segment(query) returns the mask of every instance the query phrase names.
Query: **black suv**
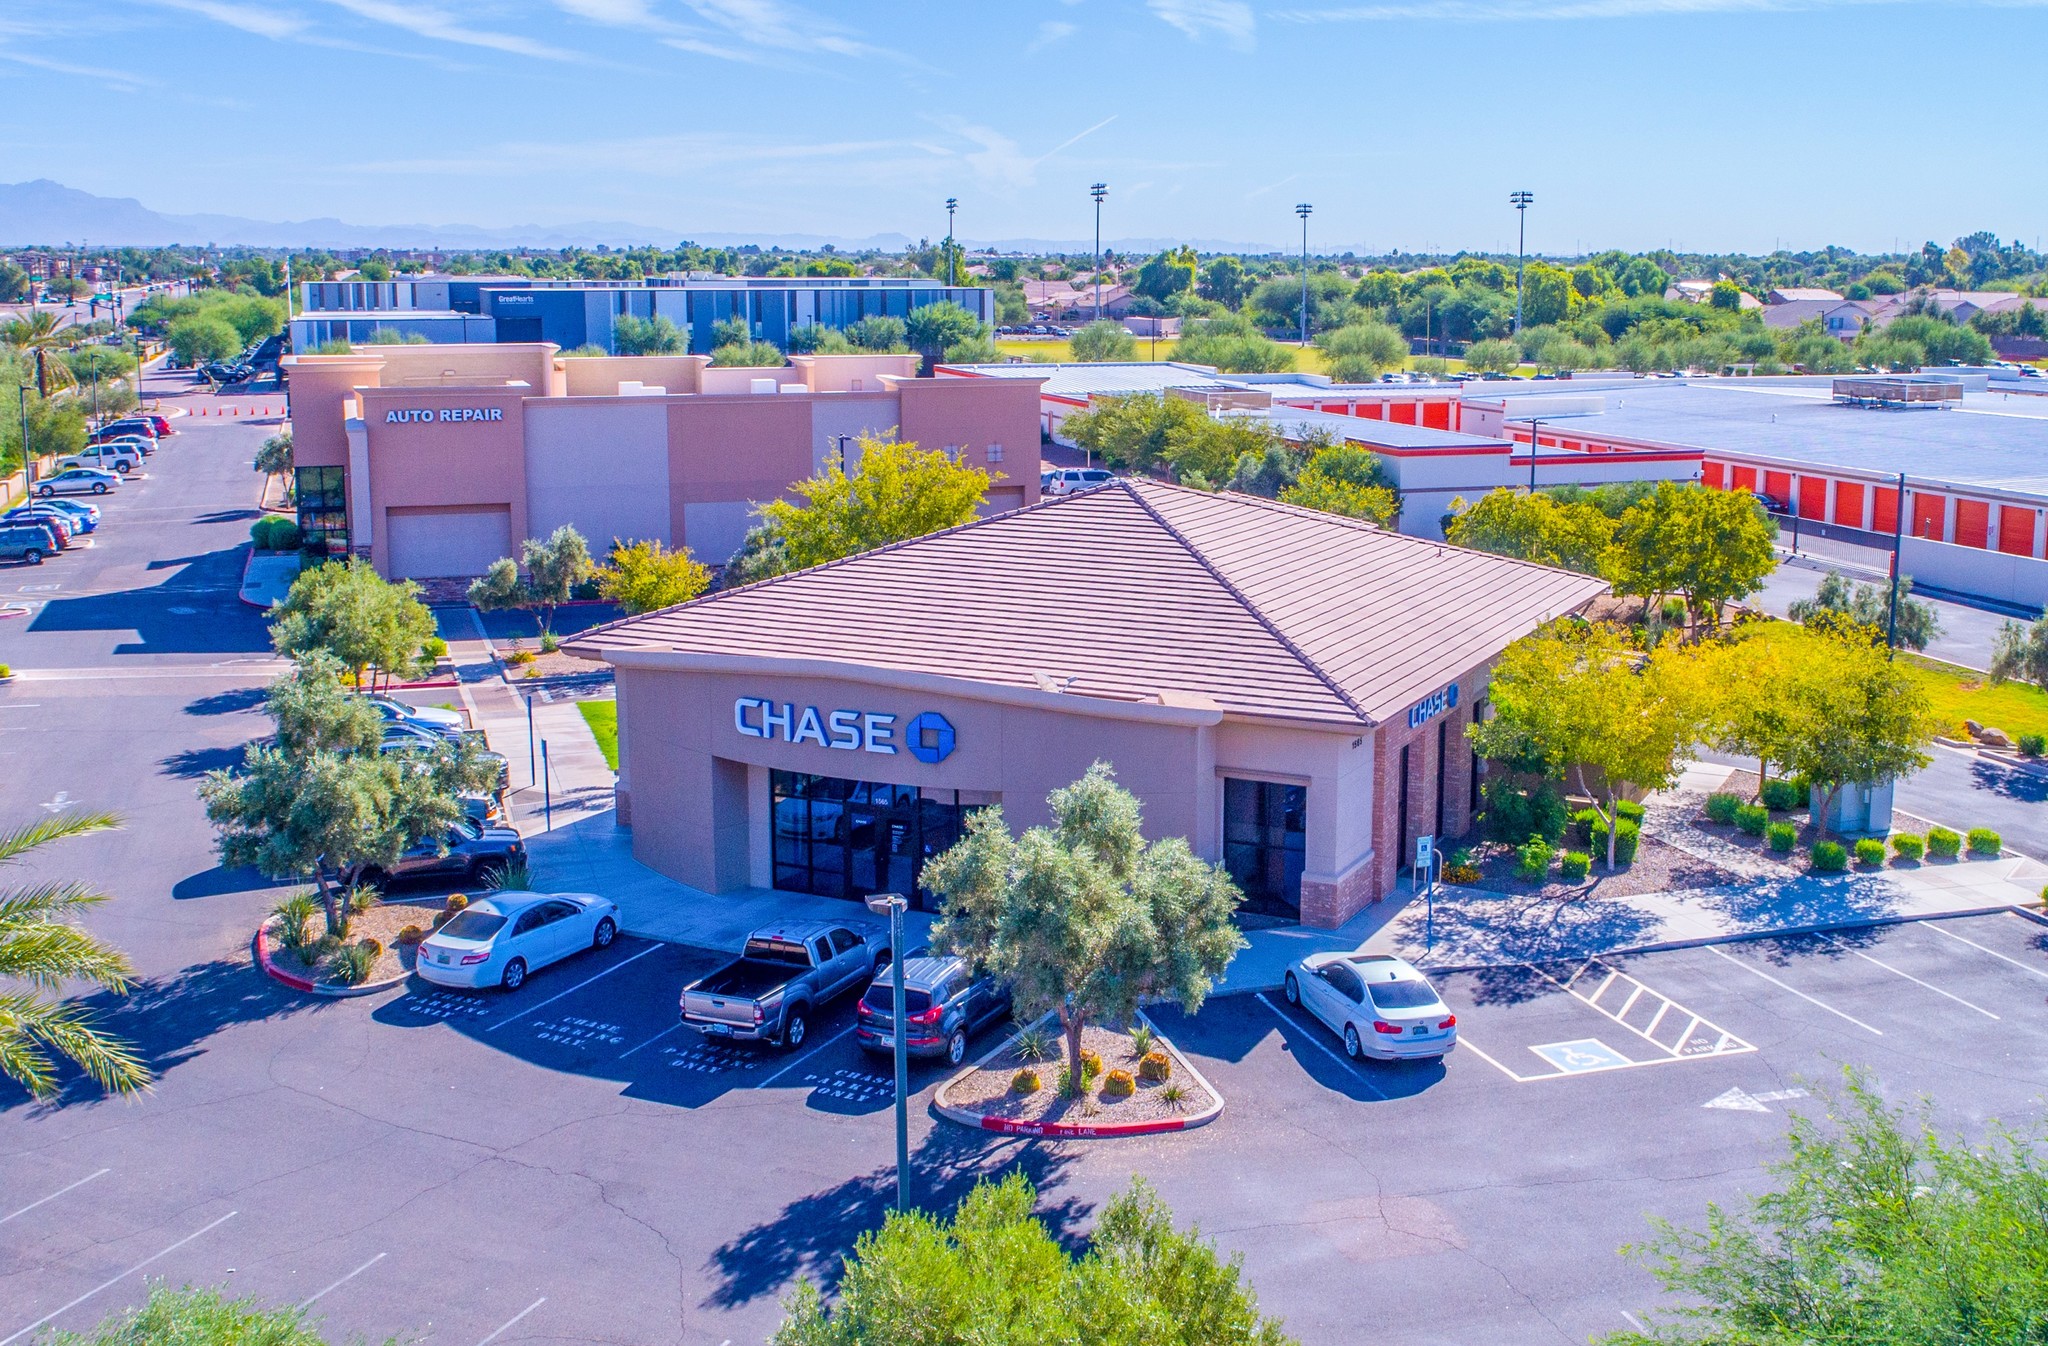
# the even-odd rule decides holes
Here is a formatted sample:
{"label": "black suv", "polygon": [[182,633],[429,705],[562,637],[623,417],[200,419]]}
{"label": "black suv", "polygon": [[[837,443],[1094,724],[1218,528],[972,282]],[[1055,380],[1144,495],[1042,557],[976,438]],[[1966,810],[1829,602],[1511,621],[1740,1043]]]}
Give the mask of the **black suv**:
{"label": "black suv", "polygon": [[353,875],[353,881],[387,889],[392,883],[421,879],[455,878],[489,887],[502,880],[509,865],[525,858],[525,848],[519,833],[510,827],[482,825],[466,817],[457,821],[439,844],[433,841],[424,842],[403,853],[390,870],[367,865]]}
{"label": "black suv", "polygon": [[964,959],[918,951],[878,973],[859,1003],[856,1036],[861,1048],[883,1053],[894,1052],[894,977],[900,968],[905,980],[907,1051],[918,1057],[941,1057],[955,1066],[965,1059],[969,1037],[989,1024],[1007,1017],[1012,1002],[1009,988],[991,976],[972,977]]}

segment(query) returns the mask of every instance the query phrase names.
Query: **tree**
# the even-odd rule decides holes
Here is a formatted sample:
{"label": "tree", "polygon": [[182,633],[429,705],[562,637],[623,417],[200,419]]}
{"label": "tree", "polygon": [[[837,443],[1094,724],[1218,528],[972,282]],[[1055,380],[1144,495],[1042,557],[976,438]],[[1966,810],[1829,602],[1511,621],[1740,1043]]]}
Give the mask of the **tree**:
{"label": "tree", "polygon": [[900,318],[876,315],[862,318],[845,329],[847,337],[858,350],[874,353],[896,353],[908,350],[905,322]]}
{"label": "tree", "polygon": [[1198,262],[1194,249],[1184,246],[1159,253],[1139,267],[1132,287],[1133,292],[1163,304],[1174,296],[1194,289],[1197,280]]}
{"label": "tree", "polygon": [[1825,833],[1825,819],[1844,785],[1886,783],[1927,765],[1930,760],[1924,750],[1934,736],[1936,724],[1929,699],[1921,684],[1890,661],[1887,651],[1856,639],[1828,637],[1825,657],[1805,661],[1795,669],[1789,686],[1791,719],[1781,756],[1789,772],[1806,777],[1822,794],[1822,807],[1814,811]]}
{"label": "tree", "polygon": [[1203,270],[1199,286],[1200,297],[1219,303],[1234,310],[1241,305],[1249,289],[1245,267],[1239,259],[1233,256],[1224,256],[1212,259]]}
{"label": "tree", "polygon": [[1284,503],[1374,522],[1386,527],[1398,516],[1400,504],[1377,454],[1361,447],[1349,444],[1326,447],[1315,453],[1294,484],[1281,491],[1280,498]]}
{"label": "tree", "polygon": [[1169,432],[1162,457],[1171,467],[1178,483],[1212,491],[1228,480],[1241,460],[1261,457],[1284,442],[1267,422],[1243,417],[1213,417],[1204,413],[1197,419],[1180,422]]}
{"label": "tree", "polygon": [[422,664],[421,646],[437,632],[433,615],[418,599],[419,587],[409,580],[394,585],[382,579],[365,559],[355,557],[314,566],[298,575],[285,599],[271,610],[271,640],[278,653],[296,658],[319,649],[333,655],[349,672],[355,686],[361,687],[365,672],[374,669],[388,674],[409,675]]}
{"label": "tree", "polygon": [[1829,654],[1831,643],[1801,627],[1779,622],[1755,622],[1736,627],[1733,639],[1701,646],[1691,667],[1697,678],[1696,693],[1707,710],[1705,740],[1721,752],[1758,758],[1759,798],[1773,762],[1784,759],[1797,723],[1794,695],[1795,673]]}
{"label": "tree", "polygon": [[746,341],[717,346],[712,353],[711,364],[718,367],[776,368],[785,365],[784,353],[772,343],[763,341]]}
{"label": "tree", "polygon": [[217,1289],[187,1287],[176,1289],[162,1283],[151,1286],[144,1305],[109,1316],[88,1334],[59,1333],[39,1340],[40,1346],[328,1346],[324,1339],[307,1324],[303,1310],[293,1308],[261,1309],[253,1299],[227,1301]]}
{"label": "tree", "polygon": [[1245,373],[1278,372],[1294,369],[1296,352],[1266,337],[1241,315],[1226,315],[1221,317],[1193,321],[1187,324],[1176,348],[1176,358],[1185,362],[1212,366],[1224,372]]}
{"label": "tree", "polygon": [[1464,358],[1467,368],[1484,373],[1512,374],[1520,365],[1522,356],[1519,345],[1510,339],[1490,339],[1476,342],[1468,348]]}
{"label": "tree", "polygon": [[243,347],[234,328],[221,319],[196,315],[174,321],[167,332],[174,359],[182,366],[196,366],[229,358]]}
{"label": "tree", "polygon": [[[73,922],[72,918],[109,897],[81,882],[43,878],[25,885],[0,888],[0,978],[21,988],[0,990],[0,1072],[40,1100],[54,1099],[59,1089],[52,1053],[71,1061],[105,1089],[128,1094],[148,1087],[151,1072],[129,1046],[95,1029],[89,1011],[48,998],[70,981],[85,980],[120,994],[128,989],[131,969],[126,958]],[[54,842],[118,827],[118,819],[108,814],[68,814],[40,820],[0,835],[0,866],[18,863]]]}
{"label": "tree", "polygon": [[288,429],[266,438],[257,450],[254,460],[255,471],[266,476],[282,476],[291,474],[294,468],[292,432]]}
{"label": "tree", "polygon": [[806,504],[775,499],[759,510],[781,551],[780,561],[785,570],[806,568],[972,521],[995,476],[986,470],[953,460],[942,452],[922,450],[913,442],[884,440],[863,433],[858,440],[857,468],[850,474],[838,454],[830,456],[822,473],[791,486]]}
{"label": "tree", "polygon": [[1615,521],[1590,502],[1560,502],[1545,493],[1530,494],[1497,487],[1472,506],[1454,498],[1445,537],[1456,545],[1595,575],[1600,574],[1614,535]]}
{"label": "tree", "polygon": [[[1838,571],[1829,571],[1823,578],[1814,598],[1792,601],[1787,615],[1808,627],[1838,629],[1839,622],[1846,621],[1870,629],[1877,643],[1883,643],[1892,626],[1891,583],[1854,585]],[[1922,650],[1941,632],[1939,613],[1932,603],[1912,598],[1912,577],[1901,575],[1898,584],[1896,644],[1909,649]]]}
{"label": "tree", "polygon": [[1933,1130],[1928,1103],[1891,1108],[1864,1074],[1850,1067],[1842,1094],[1829,1097],[1822,1118],[1794,1114],[1784,1157],[1769,1165],[1774,1189],[1746,1199],[1739,1211],[1709,1204],[1701,1230],[1653,1219],[1653,1237],[1627,1249],[1680,1302],[1653,1331],[1610,1334],[1601,1346],[1932,1346],[1936,1343],[2023,1343],[2037,1338],[2048,1313],[2048,1263],[2038,1231],[2048,1199],[2048,1170],[2041,1159],[2048,1135],[2023,1136],[1994,1125],[1981,1142],[1942,1138]]}
{"label": "tree", "polygon": [[645,319],[628,314],[613,319],[613,346],[618,354],[629,356],[656,355],[682,353],[688,349],[688,338],[669,318],[659,315]]}
{"label": "tree", "polygon": [[1284,444],[1271,444],[1259,453],[1240,456],[1224,489],[1269,499],[1278,499],[1284,490],[1296,483],[1304,464],[1300,455]]}
{"label": "tree", "polygon": [[407,848],[444,836],[463,812],[460,795],[495,789],[499,769],[474,739],[450,740],[421,751],[380,752],[381,720],[374,708],[339,691],[340,663],[321,651],[299,660],[292,673],[270,685],[267,704],[279,730],[275,742],[247,747],[242,772],[210,771],[198,790],[217,833],[217,849],[226,867],[252,867],[270,878],[312,877],[323,905],[328,932],[338,938],[346,935],[348,912],[335,881],[368,867],[389,868]]}
{"label": "tree", "polygon": [[1715,282],[1710,293],[1710,304],[1714,309],[1732,312],[1740,310],[1743,291],[1734,281],[1724,278]]}
{"label": "tree", "polygon": [[1162,394],[1137,394],[1121,396],[1100,396],[1092,399],[1089,409],[1069,416],[1063,423],[1063,434],[1108,465],[1139,473],[1149,472],[1166,460],[1169,444],[1209,419],[1205,409],[1186,399]]}
{"label": "tree", "polygon": [[537,608],[537,622],[544,644],[550,641],[554,609],[573,598],[575,589],[598,573],[584,538],[572,525],[563,524],[545,539],[523,539],[518,562],[502,557],[468,587],[467,598],[481,610]]}
{"label": "tree", "polygon": [[1725,604],[1758,591],[1777,565],[1773,544],[1777,529],[1753,494],[1658,482],[1654,493],[1622,513],[1604,569],[1618,593],[1645,595],[1654,610],[1666,594],[1684,594],[1690,619],[1695,626],[1709,612],[1718,626]]}
{"label": "tree", "polygon": [[710,570],[695,560],[687,547],[670,552],[659,540],[615,542],[607,567],[597,572],[600,595],[609,601],[619,604],[628,615],[637,615],[685,602],[703,593],[710,583]]}
{"label": "tree", "polygon": [[2043,615],[2028,626],[2009,620],[2002,624],[1995,643],[1989,673],[1994,683],[2020,679],[2048,690],[2048,610],[2044,610]]}
{"label": "tree", "polygon": [[854,351],[853,344],[842,331],[825,327],[816,323],[810,323],[792,329],[787,340],[790,354],[848,354]]}
{"label": "tree", "polygon": [[1135,358],[1137,347],[1136,339],[1118,322],[1108,319],[1089,323],[1071,337],[1072,354],[1076,360],[1089,362],[1108,361],[1127,361]]}
{"label": "tree", "polygon": [[1330,375],[1340,383],[1369,382],[1384,370],[1400,366],[1408,355],[1408,342],[1396,328],[1375,320],[1364,320],[1322,333],[1316,337],[1316,344],[1325,352]]}
{"label": "tree", "polygon": [[945,898],[944,913],[933,929],[933,941],[1010,983],[1019,1017],[1029,1020],[1056,1010],[1065,1033],[1070,1081],[1082,1081],[1081,1032],[1090,1020],[1128,1022],[1143,999],[1170,999],[1191,1013],[1198,1010],[1215,979],[1245,942],[1231,919],[1243,896],[1225,872],[1196,858],[1184,838],[1146,842],[1138,800],[1116,784],[1110,764],[1097,761],[1080,780],[1048,796],[1054,825],[1011,836],[999,805],[972,814],[963,841],[926,864],[920,881]]}
{"label": "tree", "polygon": [[1105,1204],[1084,1255],[1073,1256],[1032,1213],[1037,1193],[1022,1173],[1013,1171],[999,1182],[979,1181],[948,1220],[919,1211],[890,1213],[881,1230],[864,1234],[847,1260],[836,1307],[828,1308],[814,1284],[801,1282],[788,1303],[788,1316],[772,1339],[773,1346],[958,1346],[1039,1346],[1043,1343],[1088,1341],[1094,1346],[1294,1346],[1278,1321],[1260,1316],[1253,1291],[1242,1283],[1241,1256],[1224,1261],[1196,1229],[1177,1230],[1167,1207],[1141,1178]]}
{"label": "tree", "polygon": [[1668,648],[1643,658],[1619,627],[1566,620],[1555,622],[1509,646],[1492,672],[1488,696],[1496,712],[1491,719],[1468,727],[1468,734],[1486,758],[1539,761],[1553,777],[1569,771],[1580,793],[1589,797],[1608,831],[1607,868],[1615,868],[1618,830],[1615,805],[1624,787],[1665,788],[1675,779],[1681,758],[1689,754],[1705,718],[1692,690],[1696,685],[1687,663],[1691,653]]}
{"label": "tree", "polygon": [[947,357],[947,351],[966,341],[989,337],[988,328],[959,304],[947,300],[916,307],[904,321],[904,338],[912,349],[924,356],[926,370]]}

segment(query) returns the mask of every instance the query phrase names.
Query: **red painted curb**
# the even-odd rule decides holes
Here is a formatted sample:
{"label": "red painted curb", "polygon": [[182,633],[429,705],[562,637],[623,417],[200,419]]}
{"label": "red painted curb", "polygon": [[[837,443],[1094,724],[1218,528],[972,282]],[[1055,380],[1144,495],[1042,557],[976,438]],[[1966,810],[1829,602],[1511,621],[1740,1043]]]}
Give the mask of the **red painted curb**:
{"label": "red painted curb", "polygon": [[1188,1127],[1185,1118],[1150,1122],[1097,1125],[1093,1126],[1062,1123],[1023,1122],[993,1117],[981,1117],[979,1124],[981,1129],[1001,1133],[1047,1138],[1092,1138],[1142,1135],[1183,1130]]}
{"label": "red painted curb", "polygon": [[259,925],[254,936],[254,949],[259,966],[271,978],[295,990],[312,993],[320,993],[312,980],[279,970],[270,959],[264,925]]}

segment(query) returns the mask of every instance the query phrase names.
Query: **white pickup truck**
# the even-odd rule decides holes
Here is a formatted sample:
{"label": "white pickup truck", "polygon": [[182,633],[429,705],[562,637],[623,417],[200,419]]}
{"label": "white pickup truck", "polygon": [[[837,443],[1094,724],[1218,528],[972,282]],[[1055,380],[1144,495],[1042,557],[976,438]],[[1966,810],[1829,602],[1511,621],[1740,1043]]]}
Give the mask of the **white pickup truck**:
{"label": "white pickup truck", "polygon": [[837,997],[866,984],[891,957],[885,932],[867,933],[823,922],[792,922],[759,929],[749,936],[739,958],[690,984],[681,993],[681,1020],[708,1038],[772,1042],[789,1050],[800,1046],[807,1036],[809,1019]]}

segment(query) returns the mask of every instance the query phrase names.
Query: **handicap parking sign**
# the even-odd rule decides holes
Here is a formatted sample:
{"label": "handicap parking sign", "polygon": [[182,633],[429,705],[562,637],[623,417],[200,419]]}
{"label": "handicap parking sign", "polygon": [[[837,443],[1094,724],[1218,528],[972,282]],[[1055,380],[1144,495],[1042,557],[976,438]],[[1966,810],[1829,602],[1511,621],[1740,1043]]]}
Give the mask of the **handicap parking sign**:
{"label": "handicap parking sign", "polygon": [[1615,1068],[1634,1064],[1631,1060],[1595,1038],[1535,1046],[1530,1049],[1563,1073],[1575,1073]]}

